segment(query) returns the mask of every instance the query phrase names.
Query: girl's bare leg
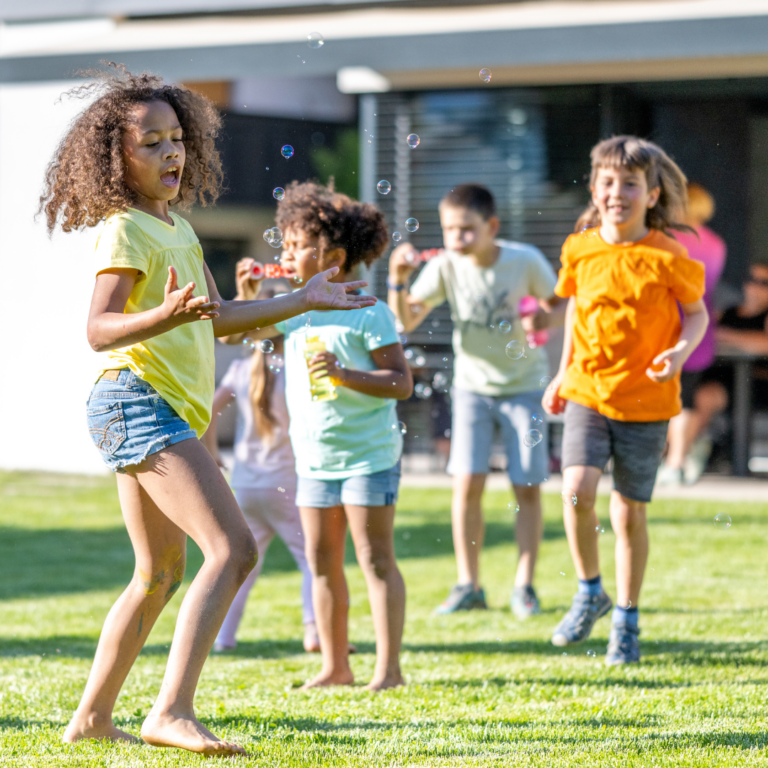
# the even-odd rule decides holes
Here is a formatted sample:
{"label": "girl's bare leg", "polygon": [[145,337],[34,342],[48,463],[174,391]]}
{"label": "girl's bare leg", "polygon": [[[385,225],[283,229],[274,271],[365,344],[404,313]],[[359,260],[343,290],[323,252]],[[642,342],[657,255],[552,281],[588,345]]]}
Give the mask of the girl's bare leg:
{"label": "girl's bare leg", "polygon": [[357,559],[366,579],[376,638],[377,659],[373,677],[367,688],[371,690],[380,690],[404,684],[399,661],[405,617],[405,585],[395,559],[393,527],[394,528],[395,505],[372,507],[345,505],[345,509],[355,547]]}
{"label": "girl's bare leg", "polygon": [[543,533],[543,524],[540,485],[528,486],[513,485],[513,489],[519,508],[516,518],[516,537],[519,554],[518,564],[515,581],[515,586],[522,587],[533,584],[535,567],[539,547]]}
{"label": "girl's bare leg", "polygon": [[160,511],[132,475],[117,474],[118,491],[124,518],[136,558],[136,568],[131,582],[110,610],[103,627],[88,681],[79,706],[64,734],[64,742],[72,742],[85,738],[139,740],[115,727],[112,722],[112,713],[119,691],[161,611],[181,584],[186,562],[186,534]]}
{"label": "girl's bare leg", "polygon": [[165,515],[197,543],[205,558],[203,565],[190,586],[181,605],[163,683],[154,705],[142,727],[142,738],[151,745],[181,748],[209,755],[222,755],[245,752],[241,747],[220,740],[199,722],[194,714],[193,701],[200,673],[233,598],[255,564],[257,557],[256,544],[229,488],[216,464],[202,444],[196,440],[187,440],[149,457],[135,473],[142,489]]}
{"label": "girl's bare leg", "polygon": [[316,508],[301,507],[300,512],[306,544],[306,556],[313,578],[313,600],[322,661],[322,671],[303,688],[335,685],[348,685],[353,683],[354,677],[349,665],[348,624],[349,594],[343,568],[346,536],[346,518],[342,507],[320,509]]}
{"label": "girl's bare leg", "polygon": [[[599,468],[587,466],[570,466],[563,471],[563,492],[565,498],[563,508],[565,529],[577,576],[580,580],[589,580],[599,575],[598,537],[598,520],[595,510],[597,487],[602,472]],[[570,498],[574,493],[578,499],[576,505],[570,504]]]}
{"label": "girl's bare leg", "polygon": [[649,544],[646,517],[646,503],[626,498],[613,490],[610,502],[610,513],[612,526],[616,536],[615,550],[617,598],[617,605],[625,608],[638,605],[639,597],[649,552]]}

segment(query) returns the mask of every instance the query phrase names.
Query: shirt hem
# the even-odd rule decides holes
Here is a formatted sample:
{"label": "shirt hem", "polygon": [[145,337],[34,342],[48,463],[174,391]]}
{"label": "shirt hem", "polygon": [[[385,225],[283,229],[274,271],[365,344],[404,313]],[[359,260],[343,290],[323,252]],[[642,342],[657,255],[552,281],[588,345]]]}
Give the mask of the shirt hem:
{"label": "shirt hem", "polygon": [[400,459],[400,455],[394,458],[394,459],[364,467],[360,467],[352,469],[336,470],[305,470],[297,468],[297,475],[302,478],[321,480],[340,480],[369,475],[387,470],[395,466]]}
{"label": "shirt hem", "polygon": [[[560,391],[560,397],[596,411],[602,415],[615,421],[626,422],[647,422],[668,421],[672,418],[680,413],[680,406],[671,414],[661,412],[649,414],[646,410],[639,414],[635,414],[620,412],[605,403],[573,395],[567,391]],[[643,415],[638,419],[638,415]]]}

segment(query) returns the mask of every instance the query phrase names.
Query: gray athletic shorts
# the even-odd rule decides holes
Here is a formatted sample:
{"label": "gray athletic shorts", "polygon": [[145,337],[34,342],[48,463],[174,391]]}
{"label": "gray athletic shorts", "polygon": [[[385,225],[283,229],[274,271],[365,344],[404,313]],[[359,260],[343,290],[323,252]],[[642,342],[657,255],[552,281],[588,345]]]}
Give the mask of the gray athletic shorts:
{"label": "gray athletic shorts", "polygon": [[[508,474],[512,483],[518,485],[538,485],[548,478],[548,434],[544,411],[541,407],[542,391],[537,391],[506,397],[495,397],[481,395],[454,387],[451,392],[452,398],[452,422],[450,458],[447,470],[450,475],[484,474],[489,472],[489,464],[495,429],[498,425],[508,461]],[[532,446],[526,445],[525,435],[532,430],[537,430],[541,436],[541,441]],[[544,419],[540,425],[531,420],[535,414]]]}
{"label": "gray athletic shorts", "polygon": [[666,442],[668,421],[638,422],[624,422],[608,418],[591,408],[569,401],[565,410],[562,452],[562,467],[577,466],[592,466],[603,470],[609,458],[613,456],[613,469],[614,487],[622,496],[635,501],[650,502],[658,469]]}

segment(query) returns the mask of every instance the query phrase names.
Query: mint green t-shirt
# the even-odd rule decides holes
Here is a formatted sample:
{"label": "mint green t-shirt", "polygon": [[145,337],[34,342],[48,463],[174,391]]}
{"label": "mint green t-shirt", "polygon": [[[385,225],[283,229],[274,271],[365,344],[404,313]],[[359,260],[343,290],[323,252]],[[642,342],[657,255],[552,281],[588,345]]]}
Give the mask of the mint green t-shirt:
{"label": "mint green t-shirt", "polygon": [[307,337],[318,337],[346,369],[377,370],[370,351],[398,342],[394,316],[385,303],[379,302],[372,307],[356,310],[312,311],[277,324],[277,329],[285,335],[286,396],[290,417],[290,436],[296,460],[296,468],[298,476],[326,480],[334,480],[376,473],[393,467],[400,458],[402,450],[402,436],[399,428],[395,400],[370,396],[342,386],[336,387],[336,400],[312,401],[307,364],[304,355]]}

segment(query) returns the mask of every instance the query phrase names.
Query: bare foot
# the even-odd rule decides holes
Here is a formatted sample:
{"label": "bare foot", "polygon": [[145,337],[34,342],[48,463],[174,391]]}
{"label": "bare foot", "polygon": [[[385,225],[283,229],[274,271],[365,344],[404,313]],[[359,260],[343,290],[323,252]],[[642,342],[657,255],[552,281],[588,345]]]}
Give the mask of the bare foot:
{"label": "bare foot", "polygon": [[318,676],[304,684],[300,690],[306,690],[317,687],[326,687],[340,685],[352,685],[354,681],[353,673],[349,669],[343,672],[333,672],[329,673],[321,672]]}
{"label": "bare foot", "polygon": [[140,743],[140,739],[118,728],[112,723],[111,718],[99,724],[95,715],[80,716],[77,712],[66,729],[62,739],[66,743],[73,743],[85,739],[92,739],[118,741],[123,741],[131,743]]}
{"label": "bare foot", "polygon": [[223,756],[237,754],[248,754],[245,749],[237,745],[221,740],[206,728],[193,716],[176,716],[170,713],[156,714],[150,713],[143,725],[141,731],[142,739],[148,744],[158,747],[173,747],[211,756]]}
{"label": "bare foot", "polygon": [[395,676],[386,676],[382,678],[374,678],[365,688],[366,690],[373,691],[380,691],[405,685],[405,681],[402,675],[398,674]]}

